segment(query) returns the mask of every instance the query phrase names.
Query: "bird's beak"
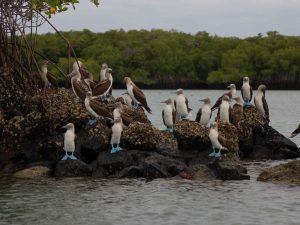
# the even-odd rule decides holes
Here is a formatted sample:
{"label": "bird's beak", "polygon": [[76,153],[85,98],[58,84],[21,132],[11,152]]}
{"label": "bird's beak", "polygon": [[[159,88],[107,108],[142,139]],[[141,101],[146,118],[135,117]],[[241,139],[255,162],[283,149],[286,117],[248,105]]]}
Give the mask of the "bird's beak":
{"label": "bird's beak", "polygon": [[66,129],[67,129],[66,125],[61,128]]}
{"label": "bird's beak", "polygon": [[230,84],[228,87],[227,85],[227,88],[231,88]]}
{"label": "bird's beak", "polygon": [[198,101],[204,102],[204,99],[202,99]]}
{"label": "bird's beak", "polygon": [[122,92],[122,95],[126,95],[127,93],[128,92],[124,92],[123,94]]}
{"label": "bird's beak", "polygon": [[162,101],[159,103],[166,103],[166,101]]}

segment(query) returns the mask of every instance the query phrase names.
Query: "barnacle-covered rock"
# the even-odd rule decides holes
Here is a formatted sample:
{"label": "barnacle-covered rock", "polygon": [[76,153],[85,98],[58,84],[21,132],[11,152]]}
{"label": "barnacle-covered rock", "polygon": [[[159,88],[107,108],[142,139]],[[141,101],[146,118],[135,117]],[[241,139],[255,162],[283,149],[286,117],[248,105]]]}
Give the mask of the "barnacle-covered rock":
{"label": "barnacle-covered rock", "polygon": [[129,125],[129,127],[123,131],[122,136],[122,145],[124,145],[126,149],[135,149],[153,151],[162,151],[167,150],[172,152],[177,150],[177,144],[172,134],[166,134],[166,132],[159,130],[152,125],[147,123],[134,122]]}
{"label": "barnacle-covered rock", "polygon": [[173,133],[178,142],[179,149],[184,150],[193,150],[204,151],[211,147],[210,141],[208,135],[208,128],[196,122],[187,120],[185,120],[175,123],[175,124]]}
{"label": "barnacle-covered rock", "polygon": [[92,175],[92,171],[91,166],[79,160],[67,160],[63,161],[59,161],[56,166],[55,170],[54,175],[58,177],[79,177],[90,176]]}
{"label": "barnacle-covered rock", "polygon": [[282,184],[295,184],[300,185],[300,160],[296,160],[285,164],[281,164],[274,167],[268,168],[263,171],[259,176],[257,179],[258,181],[269,182],[277,183]]}

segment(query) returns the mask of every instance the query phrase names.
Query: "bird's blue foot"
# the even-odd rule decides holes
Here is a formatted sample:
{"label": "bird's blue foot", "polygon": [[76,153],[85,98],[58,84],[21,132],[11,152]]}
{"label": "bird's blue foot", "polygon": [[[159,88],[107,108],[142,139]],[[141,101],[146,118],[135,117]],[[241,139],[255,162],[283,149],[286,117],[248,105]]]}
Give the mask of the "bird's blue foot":
{"label": "bird's blue foot", "polygon": [[109,98],[106,96],[101,96],[99,97],[100,101],[105,101]]}
{"label": "bird's blue foot", "polygon": [[90,119],[88,123],[88,124],[92,126],[93,125],[96,123],[97,119],[95,117],[94,119]]}
{"label": "bird's blue foot", "polygon": [[216,159],[217,158],[221,157],[221,149],[219,149],[219,150],[215,155]]}
{"label": "bird's blue foot", "polygon": [[251,105],[249,100],[245,100],[247,101],[244,101],[244,107],[250,107]]}
{"label": "bird's blue foot", "polygon": [[173,132],[173,129],[171,128],[166,128],[165,131],[168,132]]}
{"label": "bird's blue foot", "polygon": [[137,109],[138,107],[138,105],[135,101],[134,104],[132,106],[133,109]]}
{"label": "bird's blue foot", "polygon": [[71,156],[68,157],[72,160],[77,160],[77,157],[75,157],[73,151],[71,155]]}
{"label": "bird's blue foot", "polygon": [[115,153],[119,151],[118,147],[114,147],[114,145],[112,145],[111,154]]}
{"label": "bird's blue foot", "polygon": [[212,150],[214,151],[207,156],[211,157],[214,157],[216,154],[215,149]]}
{"label": "bird's blue foot", "polygon": [[119,144],[117,147],[117,151],[122,151],[123,150],[120,146],[119,148]]}
{"label": "bird's blue foot", "polygon": [[69,156],[67,152],[65,152],[65,155],[61,160],[65,161],[66,160],[70,157]]}

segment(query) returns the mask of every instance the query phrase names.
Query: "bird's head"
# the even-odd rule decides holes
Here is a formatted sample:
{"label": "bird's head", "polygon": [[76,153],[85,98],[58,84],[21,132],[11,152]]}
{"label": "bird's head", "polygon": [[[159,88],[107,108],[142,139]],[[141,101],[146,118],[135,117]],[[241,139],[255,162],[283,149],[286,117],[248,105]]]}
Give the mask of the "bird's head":
{"label": "bird's head", "polygon": [[205,103],[203,104],[211,104],[211,101],[209,97],[206,97],[206,98],[199,100],[203,102]]}
{"label": "bird's head", "polygon": [[258,86],[258,91],[260,91],[264,93],[265,94],[266,89],[266,85],[262,84]]}
{"label": "bird's head", "polygon": [[249,77],[243,77],[243,83],[249,83]]}
{"label": "bird's head", "polygon": [[132,83],[131,79],[128,77],[124,77],[124,82],[125,84],[129,84]]}
{"label": "bird's head", "polygon": [[92,93],[93,92],[90,91],[86,92],[86,97],[89,99],[93,98],[92,97]]}
{"label": "bird's head", "polygon": [[123,109],[123,104],[120,102],[116,102],[115,107],[116,108],[121,112]]}
{"label": "bird's head", "polygon": [[214,129],[217,130],[218,128],[218,126],[216,122],[212,122],[210,125],[210,129]]}
{"label": "bird's head", "polygon": [[106,63],[105,64],[104,62],[101,66],[102,71],[103,70],[109,67],[108,66]]}
{"label": "bird's head", "polygon": [[233,100],[235,100],[237,104],[242,105],[243,105],[243,101],[240,96],[236,96],[238,97],[234,97]]}
{"label": "bird's head", "polygon": [[172,93],[176,93],[175,94],[179,95],[184,93],[184,90],[180,88],[178,89],[174,92],[170,92]]}
{"label": "bird's head", "polygon": [[172,104],[172,99],[168,98],[167,100],[160,102],[163,103],[168,104]]}
{"label": "bird's head", "polygon": [[69,123],[67,124],[61,128],[70,129],[75,129],[74,126],[74,124],[73,123]]}
{"label": "bird's head", "polygon": [[230,85],[226,87],[232,90],[235,89],[236,89],[236,85],[234,84],[230,84]]}

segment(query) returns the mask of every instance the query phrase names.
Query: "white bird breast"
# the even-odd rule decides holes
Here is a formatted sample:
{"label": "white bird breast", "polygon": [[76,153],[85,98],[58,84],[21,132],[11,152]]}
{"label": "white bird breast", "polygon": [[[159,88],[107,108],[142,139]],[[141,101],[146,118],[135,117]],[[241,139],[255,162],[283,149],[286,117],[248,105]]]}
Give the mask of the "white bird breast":
{"label": "white bird breast", "polygon": [[264,116],[265,115],[265,111],[263,106],[262,99],[263,95],[259,93],[258,93],[256,97],[255,98],[255,105],[260,114]]}
{"label": "white bird breast", "polygon": [[220,106],[220,120],[223,122],[229,122],[229,103],[225,101],[222,101],[222,102]]}
{"label": "white bird breast", "polygon": [[201,111],[201,115],[200,124],[207,125],[209,123],[211,114],[211,110],[210,106],[209,106],[205,104],[202,108]]}
{"label": "white bird breast", "polygon": [[251,96],[250,89],[250,85],[248,83],[244,83],[242,87],[243,95],[243,99],[246,100],[250,100]]}
{"label": "white bird breast", "polygon": [[185,96],[181,94],[182,95],[178,95],[176,98],[176,109],[177,113],[181,116],[185,116],[188,115],[187,107],[185,101],[186,101]]}
{"label": "white bird breast", "polygon": [[210,129],[209,136],[209,138],[213,147],[213,148],[217,149],[221,149],[222,147],[222,146],[219,141],[218,138],[219,132],[214,129]]}
{"label": "white bird breast", "polygon": [[164,119],[166,126],[171,127],[173,126],[173,109],[171,105],[166,105],[165,109],[164,110]]}
{"label": "white bird breast", "polygon": [[74,131],[70,130],[67,130],[64,137],[64,150],[68,152],[74,152],[75,150],[75,135]]}
{"label": "white bird breast", "polygon": [[91,108],[89,103],[90,101],[87,97],[84,102],[86,108],[89,113],[93,116],[97,118],[98,117],[99,117],[95,111]]}
{"label": "white bird breast", "polygon": [[122,130],[123,132],[122,123],[115,123],[112,127],[112,131],[111,144],[119,144],[120,142],[121,136]]}
{"label": "white bird breast", "polygon": [[138,102],[135,97],[133,93],[133,86],[131,84],[127,84],[127,89],[128,93],[134,102],[138,103]]}

